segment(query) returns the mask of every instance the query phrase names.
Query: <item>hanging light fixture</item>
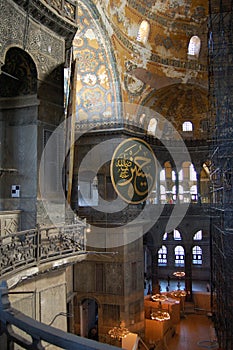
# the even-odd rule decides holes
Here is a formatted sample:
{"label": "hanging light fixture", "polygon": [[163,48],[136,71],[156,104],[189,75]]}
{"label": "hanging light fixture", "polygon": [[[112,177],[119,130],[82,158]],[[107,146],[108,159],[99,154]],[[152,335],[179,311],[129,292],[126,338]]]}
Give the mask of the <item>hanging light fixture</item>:
{"label": "hanging light fixture", "polygon": [[108,333],[111,337],[112,338],[119,340],[121,340],[121,339],[126,337],[129,333],[129,331],[125,326],[124,322],[121,321],[119,326],[116,326],[111,329],[110,329]]}
{"label": "hanging light fixture", "polygon": [[160,310],[156,311],[153,311],[151,314],[151,318],[152,320],[156,320],[162,322],[170,319],[170,314],[168,312]]}
{"label": "hanging light fixture", "polygon": [[152,294],[151,299],[154,301],[159,302],[163,302],[167,300],[168,299],[166,295],[162,294],[158,294],[160,293],[153,295]]}
{"label": "hanging light fixture", "polygon": [[177,271],[173,273],[174,276],[179,278],[179,279],[185,276],[185,272],[181,271]]}
{"label": "hanging light fixture", "polygon": [[185,297],[187,294],[185,290],[183,290],[177,289],[179,290],[175,290],[170,293],[171,295],[177,298]]}
{"label": "hanging light fixture", "polygon": [[156,302],[159,302],[159,309],[151,312],[151,318],[152,320],[156,320],[162,322],[170,319],[170,314],[166,311],[162,310],[162,302],[166,301],[168,299],[166,295],[161,294],[157,293],[159,294],[152,295],[151,299]]}
{"label": "hanging light fixture", "polygon": [[180,279],[185,276],[185,272],[181,271],[177,271],[172,274],[178,278],[178,282],[177,286],[178,288],[177,290],[173,290],[171,293],[171,295],[177,298],[185,297],[187,294],[185,290],[180,290]]}

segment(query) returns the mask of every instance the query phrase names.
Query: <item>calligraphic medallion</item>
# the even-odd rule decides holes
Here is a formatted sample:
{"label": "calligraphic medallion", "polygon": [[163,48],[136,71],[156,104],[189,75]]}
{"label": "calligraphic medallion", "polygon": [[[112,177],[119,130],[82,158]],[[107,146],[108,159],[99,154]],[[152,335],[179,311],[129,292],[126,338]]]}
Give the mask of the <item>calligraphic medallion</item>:
{"label": "calligraphic medallion", "polygon": [[157,171],[157,162],[152,149],[146,142],[138,138],[128,138],[119,144],[114,152],[111,162],[110,168],[111,174],[111,180],[115,190],[122,199],[128,203],[133,204],[137,204],[145,201],[155,187]]}

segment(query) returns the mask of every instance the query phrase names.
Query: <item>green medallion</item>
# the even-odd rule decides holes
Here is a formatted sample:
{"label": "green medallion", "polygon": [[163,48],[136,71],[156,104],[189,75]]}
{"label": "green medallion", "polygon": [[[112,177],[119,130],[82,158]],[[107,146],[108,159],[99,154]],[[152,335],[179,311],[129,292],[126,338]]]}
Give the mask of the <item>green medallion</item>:
{"label": "green medallion", "polygon": [[138,138],[129,138],[120,143],[114,152],[111,164],[111,179],[115,190],[122,199],[128,203],[137,204],[146,200],[148,196],[155,187],[157,171],[157,162],[151,147],[144,141]]}

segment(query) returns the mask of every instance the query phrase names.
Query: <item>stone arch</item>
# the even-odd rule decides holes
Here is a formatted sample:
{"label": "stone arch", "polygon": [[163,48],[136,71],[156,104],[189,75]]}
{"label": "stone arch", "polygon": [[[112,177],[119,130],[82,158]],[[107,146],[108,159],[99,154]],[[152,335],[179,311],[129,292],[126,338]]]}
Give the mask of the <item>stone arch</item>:
{"label": "stone arch", "polygon": [[37,93],[37,71],[36,66],[30,55],[23,50],[17,47],[10,47],[6,53],[5,58],[5,64],[1,67],[0,84],[0,97],[11,97],[29,95],[33,95]]}

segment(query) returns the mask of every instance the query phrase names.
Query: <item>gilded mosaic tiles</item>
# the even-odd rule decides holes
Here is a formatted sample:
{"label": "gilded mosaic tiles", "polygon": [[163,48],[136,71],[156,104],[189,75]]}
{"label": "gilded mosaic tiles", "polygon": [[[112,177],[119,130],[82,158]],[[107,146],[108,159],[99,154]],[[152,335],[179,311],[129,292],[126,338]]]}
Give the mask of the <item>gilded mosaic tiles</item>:
{"label": "gilded mosaic tiles", "polygon": [[77,63],[77,72],[78,70],[76,85],[77,96],[76,103],[76,120],[78,123],[93,122],[107,122],[118,117],[117,108],[118,85],[115,75],[115,68],[110,51],[107,47],[107,37],[101,28],[100,24],[94,18],[93,14],[90,9],[83,4],[79,3],[79,29],[74,40],[74,48],[73,52]]}

